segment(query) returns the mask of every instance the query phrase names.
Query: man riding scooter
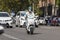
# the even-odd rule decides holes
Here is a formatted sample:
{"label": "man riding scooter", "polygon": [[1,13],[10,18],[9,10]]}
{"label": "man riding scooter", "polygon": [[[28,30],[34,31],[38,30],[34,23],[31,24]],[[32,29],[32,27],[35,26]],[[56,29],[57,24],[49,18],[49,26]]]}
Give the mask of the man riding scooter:
{"label": "man riding scooter", "polygon": [[26,23],[27,29],[26,27],[27,30],[28,35],[29,34],[33,34],[34,29],[35,27],[34,16],[35,16],[33,12],[32,11],[28,11],[27,13],[26,11],[27,18],[26,16],[27,21],[26,19]]}

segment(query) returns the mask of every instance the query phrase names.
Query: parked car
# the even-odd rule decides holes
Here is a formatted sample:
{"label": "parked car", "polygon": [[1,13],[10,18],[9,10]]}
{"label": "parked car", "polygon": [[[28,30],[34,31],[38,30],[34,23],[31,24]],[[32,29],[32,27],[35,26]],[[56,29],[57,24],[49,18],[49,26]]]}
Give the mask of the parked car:
{"label": "parked car", "polygon": [[4,34],[4,27],[0,25],[0,36],[3,32]]}
{"label": "parked car", "polygon": [[12,22],[13,21],[8,12],[0,12],[0,25],[5,25],[9,28],[12,28],[13,27]]}
{"label": "parked car", "polygon": [[58,25],[58,21],[57,17],[53,17],[55,18],[52,18],[51,23],[51,25],[55,25],[54,26]]}
{"label": "parked car", "polygon": [[38,27],[39,25],[39,21],[38,16],[35,16],[35,26]]}
{"label": "parked car", "polygon": [[16,25],[21,27],[26,26],[26,11],[20,11],[16,14],[18,14],[16,17]]}
{"label": "parked car", "polygon": [[52,16],[45,16],[46,25],[50,25],[51,21],[50,23],[51,17]]}
{"label": "parked car", "polygon": [[58,17],[58,26],[60,26],[60,17]]}
{"label": "parked car", "polygon": [[44,17],[40,17],[39,19],[39,23],[42,24],[44,24],[45,26],[46,22]]}

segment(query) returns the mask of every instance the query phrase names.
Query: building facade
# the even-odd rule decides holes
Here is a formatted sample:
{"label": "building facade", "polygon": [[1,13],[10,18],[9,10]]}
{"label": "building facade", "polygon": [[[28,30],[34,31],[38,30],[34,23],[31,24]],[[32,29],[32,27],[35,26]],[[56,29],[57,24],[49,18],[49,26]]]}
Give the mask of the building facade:
{"label": "building facade", "polygon": [[43,14],[46,15],[51,15],[49,16],[53,15],[56,15],[56,11],[55,8],[56,10],[55,5],[56,7],[55,3],[56,4],[55,0],[39,0],[39,2],[38,6],[40,9],[41,11],[42,9]]}

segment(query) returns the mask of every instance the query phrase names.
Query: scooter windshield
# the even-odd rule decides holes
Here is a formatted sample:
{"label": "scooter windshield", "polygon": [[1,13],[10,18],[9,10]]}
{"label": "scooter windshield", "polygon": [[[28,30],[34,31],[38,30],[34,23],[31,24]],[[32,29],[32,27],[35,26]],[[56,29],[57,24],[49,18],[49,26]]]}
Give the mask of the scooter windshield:
{"label": "scooter windshield", "polygon": [[29,19],[34,19],[34,17],[29,17]]}
{"label": "scooter windshield", "polygon": [[33,19],[35,17],[33,15],[29,15],[28,17],[29,19]]}

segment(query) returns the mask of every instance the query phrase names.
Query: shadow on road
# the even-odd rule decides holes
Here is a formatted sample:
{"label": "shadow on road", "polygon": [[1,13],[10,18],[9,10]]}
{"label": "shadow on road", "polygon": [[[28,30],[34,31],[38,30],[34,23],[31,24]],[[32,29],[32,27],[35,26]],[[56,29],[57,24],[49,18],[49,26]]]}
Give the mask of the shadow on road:
{"label": "shadow on road", "polygon": [[41,34],[43,33],[33,33],[33,35],[36,35]]}

